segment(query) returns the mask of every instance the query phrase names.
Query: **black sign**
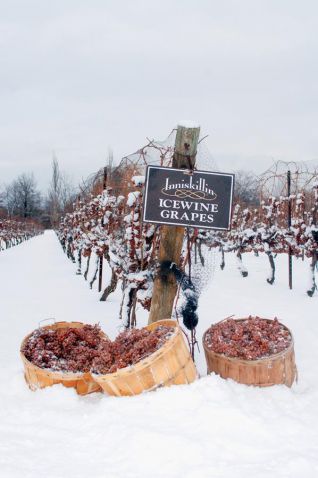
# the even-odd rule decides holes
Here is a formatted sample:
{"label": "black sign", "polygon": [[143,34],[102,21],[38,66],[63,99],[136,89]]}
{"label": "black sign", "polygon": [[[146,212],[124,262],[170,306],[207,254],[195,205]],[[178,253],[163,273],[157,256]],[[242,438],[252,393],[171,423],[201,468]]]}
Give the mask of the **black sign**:
{"label": "black sign", "polygon": [[169,225],[178,225],[209,229],[228,230],[230,225],[234,183],[234,174],[200,171],[195,171],[191,174],[186,170],[153,166],[147,166],[144,202],[143,221],[153,223]]}

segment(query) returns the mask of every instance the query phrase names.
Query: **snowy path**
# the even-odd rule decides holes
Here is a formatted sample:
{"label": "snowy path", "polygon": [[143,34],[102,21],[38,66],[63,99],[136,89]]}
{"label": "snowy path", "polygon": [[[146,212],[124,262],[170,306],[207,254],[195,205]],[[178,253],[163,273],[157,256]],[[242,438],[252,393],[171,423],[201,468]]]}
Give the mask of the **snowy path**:
{"label": "snowy path", "polygon": [[[4,478],[79,478],[91,476],[117,478],[161,477],[206,478],[214,477],[257,478],[269,477],[314,478],[318,476],[318,390],[316,365],[318,361],[318,295],[310,299],[305,295],[308,263],[299,261],[295,263],[295,287],[292,292],[287,289],[286,257],[277,258],[277,285],[270,286],[265,283],[267,268],[266,257],[243,257],[250,273],[246,279],[242,279],[234,266],[234,256],[226,257],[227,265],[223,272],[217,269],[210,285],[201,298],[199,336],[213,322],[235,313],[239,316],[254,314],[278,318],[293,330],[300,381],[291,389],[281,386],[264,389],[251,388],[212,376],[203,378],[191,385],[174,387],[132,398],[113,398],[98,394],[80,398],[73,390],[57,386],[33,393],[24,384],[22,364],[18,352],[22,338],[45,318],[54,317],[58,320],[77,320],[94,323],[100,322],[107,334],[114,335],[118,326],[119,295],[113,294],[107,303],[98,302],[98,293],[89,289],[83,278],[75,275],[75,267],[64,255],[53,233],[47,231],[44,235],[0,254],[1,344],[0,350],[2,383],[0,401],[0,476]],[[198,360],[200,371],[205,372],[203,353]]]}

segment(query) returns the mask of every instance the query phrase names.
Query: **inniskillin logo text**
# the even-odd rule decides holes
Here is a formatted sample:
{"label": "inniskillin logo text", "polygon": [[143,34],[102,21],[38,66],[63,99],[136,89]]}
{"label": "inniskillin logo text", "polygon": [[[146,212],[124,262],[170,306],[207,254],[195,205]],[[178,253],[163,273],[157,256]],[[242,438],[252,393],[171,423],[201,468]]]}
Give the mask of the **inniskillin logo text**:
{"label": "inniskillin logo text", "polygon": [[198,200],[211,201],[215,200],[217,197],[216,193],[211,189],[209,187],[205,179],[201,178],[193,182],[193,177],[191,174],[187,183],[183,178],[179,183],[170,183],[167,177],[166,180],[165,187],[160,191],[164,194],[171,197],[176,197],[180,199],[186,199],[186,198]]}

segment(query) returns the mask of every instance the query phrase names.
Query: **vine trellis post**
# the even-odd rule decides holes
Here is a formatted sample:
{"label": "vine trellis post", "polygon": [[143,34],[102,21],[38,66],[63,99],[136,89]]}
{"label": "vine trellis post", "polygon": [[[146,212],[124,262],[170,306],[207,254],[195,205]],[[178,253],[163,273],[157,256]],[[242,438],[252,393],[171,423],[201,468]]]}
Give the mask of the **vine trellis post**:
{"label": "vine trellis post", "polygon": [[[102,284],[103,266],[103,255],[101,255],[99,261],[99,275],[98,288],[98,292],[101,292],[102,288]],[[107,185],[107,167],[104,167],[103,176],[103,190],[105,190]],[[102,218],[101,223],[102,228],[104,225],[104,218]]]}
{"label": "vine trellis post", "polygon": [[[291,228],[291,214],[292,216],[291,209],[291,172],[289,169],[287,172],[287,186],[288,206],[288,229],[290,232]],[[292,281],[293,283],[292,272],[292,249],[290,245],[289,244],[288,251],[288,269],[289,283],[289,287],[291,290],[293,286]]]}
{"label": "vine trellis post", "polygon": [[[174,275],[171,273],[164,276],[160,274],[155,278],[150,312],[149,317],[149,324],[162,319],[166,319],[171,317],[173,305],[177,290],[177,284]],[[178,125],[175,143],[175,149],[172,164],[172,168],[178,168],[192,171],[195,167],[198,139],[199,139],[200,127],[187,127],[182,125]],[[159,262],[168,261],[174,262],[178,266],[180,266],[185,227],[181,226],[161,226],[159,254],[158,253]]]}

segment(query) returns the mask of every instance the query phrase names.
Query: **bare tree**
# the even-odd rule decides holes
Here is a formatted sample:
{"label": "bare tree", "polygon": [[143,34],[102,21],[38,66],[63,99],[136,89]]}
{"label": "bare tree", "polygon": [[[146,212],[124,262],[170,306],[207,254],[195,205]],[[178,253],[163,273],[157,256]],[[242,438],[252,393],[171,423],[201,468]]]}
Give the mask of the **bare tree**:
{"label": "bare tree", "polygon": [[259,188],[257,176],[251,171],[239,170],[235,172],[235,200],[242,203],[251,205],[255,205],[259,204]]}
{"label": "bare tree", "polygon": [[71,180],[66,173],[62,172],[61,174],[60,189],[60,207],[63,214],[72,205],[76,198],[77,194],[76,188],[73,185]]}
{"label": "bare tree", "polygon": [[74,188],[65,173],[60,170],[58,161],[55,155],[53,155],[52,164],[52,174],[48,192],[47,197],[47,202],[46,206],[49,214],[52,227],[55,228],[58,226],[61,215],[65,212],[69,203],[73,202],[75,194]]}
{"label": "bare tree", "polygon": [[5,193],[1,187],[0,194],[0,217],[4,217],[8,214],[6,214],[5,203],[6,194]]}
{"label": "bare tree", "polygon": [[109,147],[108,150],[108,155],[106,163],[107,163],[108,179],[111,179],[111,177],[114,165],[114,160],[113,151],[111,147]]}
{"label": "bare tree", "polygon": [[53,227],[57,227],[60,211],[60,204],[61,182],[61,175],[57,159],[54,154],[52,161],[52,173],[51,180],[48,193],[47,204],[49,212],[51,223]]}
{"label": "bare tree", "polygon": [[9,216],[20,216],[25,218],[38,216],[41,210],[41,195],[37,188],[36,182],[33,173],[29,174],[22,174],[8,186],[6,188],[4,201],[8,211]]}

